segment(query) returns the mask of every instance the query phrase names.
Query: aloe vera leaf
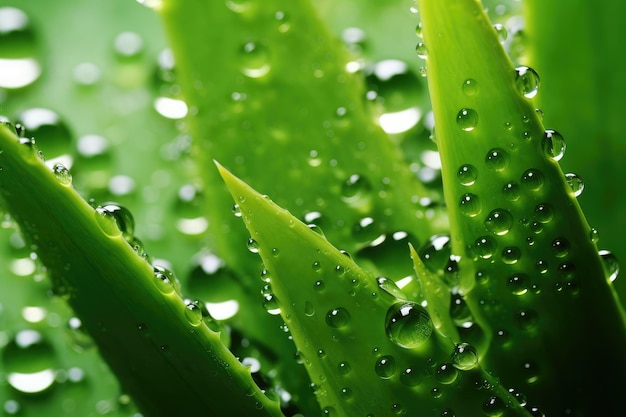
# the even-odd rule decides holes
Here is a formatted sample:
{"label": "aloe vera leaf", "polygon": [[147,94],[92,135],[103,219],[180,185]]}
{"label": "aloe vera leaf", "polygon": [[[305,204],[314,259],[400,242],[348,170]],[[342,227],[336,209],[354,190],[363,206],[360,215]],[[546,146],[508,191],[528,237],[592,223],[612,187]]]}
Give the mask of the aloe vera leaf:
{"label": "aloe vera leaf", "polygon": [[623,312],[608,278],[573,190],[553,157],[558,153],[558,141],[547,141],[544,129],[532,103],[520,91],[531,94],[533,78],[518,78],[479,2],[473,0],[453,1],[418,1],[428,53],[427,62],[429,83],[443,168],[444,189],[450,217],[453,251],[461,257],[459,286],[465,295],[478,323],[492,334],[491,346],[483,355],[483,365],[501,378],[504,384],[524,393],[549,415],[558,415],[567,410],[575,415],[593,415],[597,410],[596,398],[603,398],[603,406],[617,414],[619,407],[619,388],[610,381],[618,381],[626,366],[622,354],[626,341]]}
{"label": "aloe vera leaf", "polygon": [[152,266],[136,253],[126,241],[114,218],[102,215],[87,204],[65,180],[61,181],[40,159],[30,145],[21,144],[16,136],[3,125],[0,129],[0,167],[0,192],[4,206],[20,226],[26,240],[34,247],[38,257],[45,266],[57,292],[62,295],[80,318],[106,361],[118,376],[123,387],[147,416],[162,416],[189,413],[232,415],[282,416],[277,403],[269,400],[254,383],[247,368],[240,364],[221,342],[218,334],[208,328],[199,309],[189,309],[170,281],[161,280],[155,273]]}
{"label": "aloe vera leaf", "polygon": [[468,362],[464,363],[453,353],[460,348],[449,339],[441,336],[435,331],[428,312],[416,303],[407,302],[397,287],[377,284],[374,275],[363,270],[349,257],[332,246],[324,237],[259,193],[218,164],[218,169],[235,200],[240,204],[243,221],[270,276],[270,285],[283,317],[299,350],[299,356],[310,375],[320,404],[326,415],[350,416],[361,415],[441,415],[474,416],[490,411],[489,401],[503,415],[530,415],[493,377],[479,369],[478,359],[470,346],[463,346]]}
{"label": "aloe vera leaf", "polygon": [[[215,186],[216,174],[209,167],[213,158],[238,168],[242,177],[254,185],[269,189],[280,204],[290,209],[301,219],[306,213],[319,212],[321,217],[314,220],[337,244],[354,253],[382,234],[403,230],[425,239],[433,228],[425,219],[416,198],[428,194],[408,168],[398,150],[374,122],[365,102],[362,75],[349,73],[346,68],[349,58],[341,44],[327,30],[308,1],[301,0],[287,3],[275,1],[228,2],[207,4],[189,1],[166,1],[159,10],[173,50],[184,98],[197,115],[188,119],[189,129],[194,138],[195,148],[211,201],[225,201],[225,190]],[[213,233],[227,237],[216,242],[220,252],[233,267],[243,269],[249,262],[241,262],[240,243],[246,240],[244,234],[234,225],[236,220],[222,207],[211,205],[206,208],[211,215]],[[374,223],[366,226],[358,224],[363,218],[372,218]],[[230,36],[223,36],[222,28],[228,28]]]}
{"label": "aloe vera leaf", "polygon": [[[600,232],[599,246],[610,251],[619,259],[626,259],[626,250],[621,231],[626,230],[626,223],[622,215],[626,207],[626,199],[621,190],[621,180],[625,173],[621,156],[626,154],[626,143],[622,140],[623,98],[626,94],[626,85],[621,69],[623,65],[623,40],[626,35],[621,17],[626,13],[626,4],[603,1],[588,3],[579,0],[570,2],[559,1],[549,2],[528,0],[523,3],[525,23],[524,33],[526,38],[524,63],[533,67],[541,75],[542,86],[536,102],[545,114],[545,123],[556,127],[566,140],[568,147],[560,166],[567,172],[574,171],[589,185],[578,199],[591,225]],[[623,300],[626,293],[626,283],[618,278],[613,284]],[[558,20],[558,26],[552,23]]]}

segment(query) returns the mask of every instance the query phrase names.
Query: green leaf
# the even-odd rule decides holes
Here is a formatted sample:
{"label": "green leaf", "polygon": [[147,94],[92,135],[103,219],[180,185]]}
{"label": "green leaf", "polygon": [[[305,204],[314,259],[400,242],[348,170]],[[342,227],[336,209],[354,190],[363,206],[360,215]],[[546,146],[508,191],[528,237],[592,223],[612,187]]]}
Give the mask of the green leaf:
{"label": "green leaf", "polygon": [[130,214],[118,209],[92,208],[71,188],[69,174],[58,165],[51,171],[39,157],[29,140],[20,140],[3,124],[0,128],[0,192],[4,207],[18,223],[25,238],[45,266],[57,293],[67,300],[97,345],[101,354],[120,379],[124,390],[131,395],[146,416],[165,416],[189,413],[231,415],[282,416],[277,403],[269,400],[254,383],[247,368],[242,365],[220,341],[219,334],[212,331],[204,320],[202,308],[194,303],[185,303],[176,290],[171,272],[153,267],[135,252],[126,240],[132,235]]}
{"label": "green leaf", "polygon": [[476,353],[470,345],[458,345],[434,331],[428,311],[418,304],[406,300],[401,291],[393,282],[377,279],[357,266],[351,258],[332,246],[324,237],[256,191],[218,164],[218,168],[234,199],[241,207],[243,220],[252,237],[253,246],[263,260],[274,298],[299,350],[299,357],[306,367],[313,382],[318,400],[326,415],[350,416],[359,415],[431,415],[476,415],[493,412],[499,415],[528,415],[524,409],[502,385],[478,367]]}
{"label": "green leaf", "polygon": [[489,348],[483,356],[483,364],[506,384],[522,392],[550,416],[570,409],[576,415],[594,415],[597,411],[596,398],[603,398],[603,405],[616,414],[621,407],[619,389],[614,384],[600,384],[590,381],[617,381],[626,368],[622,353],[626,337],[623,312],[606,274],[588,225],[576,199],[576,177],[566,178],[559,167],[560,141],[557,133],[545,131],[529,97],[534,94],[536,78],[531,70],[515,70],[498,41],[496,33],[479,3],[475,0],[447,1],[420,0],[418,4],[422,19],[424,40],[428,50],[427,61],[429,84],[435,117],[438,144],[442,160],[444,189],[450,217],[453,253],[462,257],[459,262],[460,278],[456,284],[465,296],[477,323],[489,334]]}

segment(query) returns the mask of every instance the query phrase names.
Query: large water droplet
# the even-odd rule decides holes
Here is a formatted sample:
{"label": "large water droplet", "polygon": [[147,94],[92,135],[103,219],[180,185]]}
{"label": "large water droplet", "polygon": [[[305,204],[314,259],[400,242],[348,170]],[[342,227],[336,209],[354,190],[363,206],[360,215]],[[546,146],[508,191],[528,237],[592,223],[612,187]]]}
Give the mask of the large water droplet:
{"label": "large water droplet", "polygon": [[98,223],[103,231],[110,236],[117,236],[121,234],[127,241],[132,241],[135,227],[134,219],[130,211],[124,207],[112,202],[107,202],[97,207],[95,212]]}
{"label": "large water droplet", "polygon": [[26,13],[20,9],[13,7],[0,7],[0,88],[17,89],[31,85],[40,77],[42,70],[37,57],[37,44],[35,36]]}
{"label": "large water droplet", "polygon": [[499,208],[498,209],[492,210],[487,217],[484,224],[485,228],[490,232],[497,235],[504,235],[509,232],[513,224],[513,217],[509,211],[505,209]]}
{"label": "large water droplet", "polygon": [[478,365],[478,355],[476,349],[472,346],[466,343],[455,344],[455,346],[451,356],[451,360],[453,364],[457,369],[464,370],[468,370],[472,369]]}
{"label": "large water droplet", "polygon": [[477,125],[478,121],[478,115],[476,111],[472,109],[464,108],[458,112],[456,119],[457,124],[459,128],[465,131],[471,131],[475,129]]}
{"label": "large water droplet", "polygon": [[251,78],[259,78],[268,74],[271,68],[269,54],[267,48],[261,44],[254,42],[248,42],[243,45],[241,52],[241,69],[243,74]]}
{"label": "large water droplet", "polygon": [[401,347],[409,349],[415,348],[426,342],[431,336],[433,329],[433,324],[427,311],[422,307],[416,303],[408,302],[406,303],[396,303],[388,309],[386,317],[386,331],[387,335],[392,342]]}
{"label": "large water droplet", "polygon": [[553,130],[546,130],[542,139],[542,143],[541,144],[544,154],[555,161],[559,161],[563,157],[566,147],[565,141],[561,135],[557,132]]}
{"label": "large water droplet", "polygon": [[2,355],[3,370],[6,374],[7,382],[16,390],[25,394],[38,394],[50,389],[55,382],[57,362],[57,358],[52,345],[48,341],[43,334],[35,330],[22,330],[5,346]]}
{"label": "large water droplet", "polygon": [[331,310],[326,314],[326,324],[331,327],[336,328],[342,328],[346,326],[350,323],[350,318],[351,320],[350,313],[346,309],[342,307],[338,307]]}
{"label": "large water droplet", "polygon": [[532,68],[525,66],[521,66],[516,68],[516,76],[515,83],[518,90],[520,94],[527,98],[531,98],[536,95],[539,87],[539,76]]}

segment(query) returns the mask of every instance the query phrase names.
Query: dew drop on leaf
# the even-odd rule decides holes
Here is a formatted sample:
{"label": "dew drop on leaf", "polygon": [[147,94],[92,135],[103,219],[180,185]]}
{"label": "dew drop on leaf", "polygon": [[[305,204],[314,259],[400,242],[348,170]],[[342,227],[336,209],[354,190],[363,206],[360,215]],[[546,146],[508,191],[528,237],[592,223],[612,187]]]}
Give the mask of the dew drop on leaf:
{"label": "dew drop on leaf", "polygon": [[494,30],[495,30],[499,40],[501,43],[505,41],[506,41],[507,37],[508,37],[508,33],[505,27],[501,24],[494,24]]}
{"label": "dew drop on leaf", "polygon": [[503,263],[511,265],[517,263],[521,256],[521,252],[519,248],[517,247],[508,247],[504,248],[501,255]]}
{"label": "dew drop on leaf", "polygon": [[496,396],[491,396],[483,405],[483,411],[487,417],[498,417],[503,416],[507,407],[503,400]]}
{"label": "dew drop on leaf", "polygon": [[379,288],[381,289],[383,293],[388,295],[398,300],[407,300],[407,298],[403,291],[398,287],[394,281],[382,276],[376,279]]}
{"label": "dew drop on leaf", "polygon": [[350,323],[351,318],[350,313],[346,309],[342,307],[338,307],[331,310],[326,314],[326,324],[333,328],[342,328],[346,326]]}
{"label": "dew drop on leaf", "polygon": [[496,250],[497,246],[495,240],[488,236],[482,236],[477,239],[474,244],[474,249],[476,254],[483,259],[487,259],[491,258],[494,254]]}
{"label": "dew drop on leaf", "polygon": [[257,241],[251,238],[249,238],[246,244],[248,249],[251,253],[258,253],[259,251],[259,246]]}
{"label": "dew drop on leaf", "polygon": [[464,131],[471,131],[475,129],[478,123],[478,115],[476,111],[472,109],[464,108],[457,113],[456,122],[459,128]]}
{"label": "dew drop on leaf", "polygon": [[463,82],[462,87],[462,89],[463,93],[467,96],[474,96],[478,94],[479,90],[479,86],[477,81],[473,79],[467,79]]}
{"label": "dew drop on leaf", "polygon": [[487,217],[484,224],[486,230],[496,235],[503,235],[507,234],[510,230],[513,224],[513,217],[509,211],[505,209],[499,208],[498,209],[492,210]]}
{"label": "dew drop on leaf", "polygon": [[509,182],[503,187],[502,191],[505,197],[508,201],[517,201],[520,197],[520,188],[518,184],[514,182]]}
{"label": "dew drop on leaf", "polygon": [[554,160],[559,161],[563,157],[566,148],[566,144],[564,138],[557,132],[553,130],[546,130],[542,139],[542,144],[541,142],[542,149],[545,155]]}
{"label": "dew drop on leaf", "polygon": [[521,181],[522,185],[532,191],[538,191],[543,187],[544,183],[544,176],[542,172],[536,169],[528,169],[522,174]]}
{"label": "dew drop on leaf", "polygon": [[396,372],[396,362],[393,356],[386,355],[379,358],[376,362],[375,367],[375,371],[378,376],[382,379],[388,379],[394,376]]}
{"label": "dew drop on leaf", "polygon": [[552,241],[551,245],[554,253],[557,258],[562,258],[568,255],[569,254],[570,244],[568,240],[564,238],[557,238]]}
{"label": "dew drop on leaf", "polygon": [[466,343],[460,343],[455,345],[451,356],[451,360],[454,367],[460,370],[468,370],[472,369],[478,365],[478,356],[477,352],[474,347]]}
{"label": "dew drop on leaf", "polygon": [[535,206],[535,218],[538,222],[543,223],[549,223],[552,219],[554,215],[554,210],[552,206],[548,203],[543,203]]}
{"label": "dew drop on leaf", "polygon": [[458,371],[453,365],[448,363],[444,363],[439,366],[436,371],[436,377],[439,383],[446,385],[451,384],[455,381],[458,375]]}
{"label": "dew drop on leaf", "polygon": [[196,326],[200,325],[202,321],[203,317],[202,310],[200,306],[198,301],[185,300],[185,316],[191,325]]}
{"label": "dew drop on leaf", "polygon": [[102,230],[108,235],[113,237],[121,234],[127,241],[131,241],[133,239],[135,223],[132,215],[130,211],[124,207],[114,202],[106,202],[96,208],[96,218]]}
{"label": "dew drop on leaf", "polygon": [[481,213],[482,207],[479,197],[477,195],[470,193],[465,193],[461,198],[459,202],[459,207],[462,214],[469,217],[474,217]]}
{"label": "dew drop on leaf", "polygon": [[416,348],[429,340],[433,330],[433,325],[428,313],[424,308],[417,304],[412,302],[396,303],[389,308],[386,315],[386,334],[392,342],[401,347],[408,349]]}
{"label": "dew drop on leaf", "polygon": [[516,74],[515,83],[519,93],[525,97],[530,98],[534,97],[537,93],[539,86],[539,76],[532,68],[525,66],[521,66],[516,68]]}
{"label": "dew drop on leaf", "polygon": [[412,368],[407,368],[401,373],[400,377],[400,381],[403,385],[411,387],[419,385],[421,382],[423,377],[421,376],[419,372]]}
{"label": "dew drop on leaf", "polygon": [[619,273],[619,263],[616,256],[608,250],[600,250],[598,253],[602,260],[605,269],[607,274],[607,279],[611,282],[615,281]]}
{"label": "dew drop on leaf", "polygon": [[485,158],[485,163],[488,168],[492,170],[497,172],[502,171],[508,166],[509,162],[509,156],[507,152],[499,148],[495,148],[490,150],[487,154]]}
{"label": "dew drop on leaf", "polygon": [[511,292],[513,294],[518,296],[527,293],[529,285],[529,279],[527,275],[522,273],[518,273],[509,277],[507,283],[507,287]]}
{"label": "dew drop on leaf", "polygon": [[266,47],[259,43],[253,42],[247,42],[242,47],[240,52],[241,60],[241,70],[243,74],[251,78],[259,78],[268,74],[271,68],[270,64],[269,53]]}
{"label": "dew drop on leaf", "polygon": [[426,46],[423,42],[419,42],[416,46],[416,52],[418,57],[422,59],[426,59],[428,54],[428,50]]}
{"label": "dew drop on leaf", "polygon": [[461,185],[468,186],[472,185],[475,183],[477,176],[477,172],[476,168],[472,165],[469,164],[465,164],[458,168],[457,175],[457,179]]}
{"label": "dew drop on leaf", "polygon": [[70,185],[72,182],[72,176],[68,169],[61,163],[56,162],[53,167],[52,170],[55,176],[60,183],[64,185]]}
{"label": "dew drop on leaf", "polygon": [[574,194],[575,198],[576,197],[580,196],[584,189],[584,183],[583,181],[577,174],[573,173],[566,173],[565,176],[566,181]]}
{"label": "dew drop on leaf", "polygon": [[598,230],[594,228],[591,228],[590,233],[590,239],[592,242],[597,244],[599,242],[600,236]]}

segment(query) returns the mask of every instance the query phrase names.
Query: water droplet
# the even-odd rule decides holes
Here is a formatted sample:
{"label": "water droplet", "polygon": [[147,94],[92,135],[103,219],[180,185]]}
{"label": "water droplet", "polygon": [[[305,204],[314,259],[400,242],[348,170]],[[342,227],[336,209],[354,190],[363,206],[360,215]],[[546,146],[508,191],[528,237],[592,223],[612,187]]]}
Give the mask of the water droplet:
{"label": "water droplet", "polygon": [[418,57],[422,59],[426,59],[428,54],[428,50],[426,46],[423,42],[419,42],[416,46],[416,52]]}
{"label": "water droplet", "polygon": [[497,249],[497,245],[495,241],[491,237],[487,236],[483,236],[478,238],[475,242],[474,247],[476,254],[480,257],[484,259],[488,259],[492,257]]}
{"label": "water droplet", "polygon": [[326,314],[326,324],[331,327],[336,328],[342,328],[346,326],[350,323],[350,318],[351,320],[350,313],[346,309],[342,307],[338,307],[331,310]]}
{"label": "water droplet", "polygon": [[251,78],[259,78],[268,74],[271,68],[268,51],[266,47],[256,42],[246,42],[242,48],[242,70],[243,74]]}
{"label": "water droplet", "polygon": [[259,246],[257,241],[251,238],[249,240],[248,238],[247,245],[246,243],[248,250],[252,253],[258,253],[259,251]]}
{"label": "water droplet", "polygon": [[498,172],[504,170],[508,166],[509,162],[509,156],[507,152],[499,148],[495,148],[490,150],[487,154],[485,158],[485,163],[488,168],[494,171]]}
{"label": "water droplet", "polygon": [[508,37],[508,33],[505,27],[501,24],[494,24],[494,29],[496,32],[498,36],[498,38],[501,43],[505,41],[506,41],[507,37]]}
{"label": "water droplet", "polygon": [[378,376],[382,379],[388,379],[395,375],[396,371],[396,361],[392,356],[386,355],[378,359],[375,366],[375,371]]}
{"label": "water droplet", "polygon": [[476,111],[472,109],[462,108],[458,113],[456,119],[457,124],[459,128],[465,131],[470,131],[474,130],[477,125],[478,121],[478,115]]}
{"label": "water droplet", "polygon": [[351,207],[357,209],[361,212],[365,213],[371,210],[371,194],[372,186],[368,179],[358,174],[354,174],[347,178],[342,185],[342,192],[341,199]]}
{"label": "water droplet", "polygon": [[566,173],[565,176],[566,181],[574,194],[575,198],[576,197],[580,196],[584,189],[584,183],[583,181],[577,174],[573,173]]}
{"label": "water droplet", "polygon": [[134,229],[135,225],[133,217],[129,210],[124,207],[112,202],[107,202],[97,207],[95,211],[97,221],[103,231],[109,236],[113,237],[121,235],[128,241],[133,240]]}
{"label": "water droplet", "polygon": [[478,354],[472,345],[465,343],[460,343],[455,345],[452,354],[452,363],[454,367],[463,371],[467,371],[474,368],[478,365]]}
{"label": "water droplet", "polygon": [[100,80],[101,76],[101,71],[99,67],[95,64],[90,62],[83,62],[76,65],[73,70],[73,78],[76,83],[81,86],[90,86],[96,84]]}
{"label": "water droplet", "polygon": [[475,96],[479,91],[479,86],[477,81],[473,79],[468,79],[463,82],[462,89],[463,93],[468,96]]}
{"label": "water droplet", "polygon": [[282,11],[278,11],[274,13],[274,18],[278,25],[277,28],[279,33],[286,33],[291,27],[291,23],[287,15]]}
{"label": "water droplet", "polygon": [[202,309],[199,301],[193,301],[186,299],[185,302],[185,316],[192,326],[197,326],[201,324],[203,318]]}
{"label": "water droplet", "polygon": [[405,303],[396,303],[388,309],[386,317],[386,331],[387,335],[392,342],[401,347],[409,349],[415,348],[426,342],[431,336],[433,329],[433,324],[427,311],[419,305],[410,301]]}
{"label": "water droplet", "polygon": [[2,356],[3,370],[6,374],[6,379],[10,386],[21,393],[28,394],[37,394],[45,392],[53,386],[56,380],[57,357],[51,343],[38,330],[20,330],[15,336],[3,349]]}
{"label": "water droplet", "polygon": [[323,280],[317,280],[314,284],[314,290],[317,292],[323,292],[325,289],[325,284]]}
{"label": "water droplet", "polygon": [[321,236],[325,236],[323,231],[321,227],[315,224],[311,224],[313,223],[307,225],[307,227],[312,231]]}
{"label": "water droplet", "polygon": [[453,383],[456,379],[458,375],[458,371],[453,365],[448,363],[445,363],[440,365],[437,369],[436,373],[436,377],[439,382],[446,385]]}
{"label": "water droplet", "polygon": [[52,169],[55,176],[59,181],[61,184],[66,185],[70,185],[72,182],[72,178],[71,174],[67,168],[61,163],[55,163]]}
{"label": "water droplet", "polygon": [[36,58],[37,44],[34,32],[30,24],[29,19],[25,12],[15,7],[0,7],[0,88],[17,89],[32,85],[40,76],[42,71],[40,63]]}
{"label": "water droplet", "polygon": [[429,240],[419,249],[418,254],[428,269],[440,276],[443,275],[443,271],[447,264],[451,255],[451,250],[450,237],[447,235],[434,235],[429,238]]}
{"label": "water droplet", "polygon": [[554,160],[559,161],[563,157],[566,147],[565,141],[561,135],[557,132],[553,130],[545,130],[541,145],[545,155]]}
{"label": "water droplet", "polygon": [[507,286],[511,291],[515,295],[522,295],[528,292],[529,284],[529,279],[527,275],[522,273],[518,273],[509,277],[507,284]]}
{"label": "water droplet", "polygon": [[539,87],[539,76],[532,68],[525,66],[521,66],[516,68],[516,76],[515,83],[518,90],[520,94],[527,98],[531,98],[536,95]]}
{"label": "water droplet", "polygon": [[9,415],[15,415],[19,413],[21,408],[20,403],[14,400],[10,399],[6,401],[5,401],[3,405],[3,411]]}
{"label": "water droplet", "polygon": [[116,54],[120,57],[125,58],[135,57],[139,55],[143,50],[144,44],[143,40],[139,34],[132,32],[121,32],[115,37],[114,42],[114,50]]}
{"label": "water droplet", "polygon": [[549,223],[552,219],[554,215],[554,210],[552,206],[548,203],[543,203],[535,206],[535,219],[541,223]]}
{"label": "water droplet", "polygon": [[557,258],[562,258],[568,255],[570,247],[570,244],[568,240],[563,238],[558,238],[553,240],[551,245]]}
{"label": "water droplet", "polygon": [[154,267],[154,271],[155,283],[158,289],[164,294],[169,294],[173,292],[176,288],[176,281],[175,277],[172,272],[162,267],[158,266]]}
{"label": "water droplet", "polygon": [[481,213],[482,207],[479,197],[477,195],[469,193],[465,193],[461,198],[459,202],[460,212],[469,217],[474,217]]}
{"label": "water droplet", "polygon": [[306,301],[304,307],[304,312],[307,317],[312,317],[315,313],[315,308],[313,304],[309,301]]}
{"label": "water droplet", "polygon": [[520,188],[518,184],[514,182],[508,182],[503,188],[503,193],[508,201],[517,201],[520,197]]}
{"label": "water droplet", "polygon": [[519,248],[517,247],[507,247],[502,251],[501,258],[502,256],[502,261],[506,264],[514,264],[518,262],[518,261],[521,257],[521,252]]}
{"label": "water droplet", "polygon": [[379,223],[375,221],[373,217],[365,217],[360,219],[353,225],[352,235],[358,242],[371,244],[370,243],[375,241],[384,236],[380,229]]}
{"label": "water droplet", "polygon": [[590,233],[590,238],[592,242],[597,244],[600,238],[599,232],[595,228],[591,228]]}
{"label": "water droplet", "polygon": [[491,211],[487,217],[484,224],[486,230],[494,234],[499,235],[503,235],[507,234],[510,230],[513,224],[513,217],[508,210],[499,208]]}
{"label": "water droplet", "polygon": [[395,299],[400,300],[407,300],[407,298],[403,291],[398,287],[394,281],[382,276],[377,278],[377,282],[378,286],[384,293],[389,295]]}
{"label": "water droplet", "polygon": [[598,253],[601,258],[609,281],[612,282],[617,278],[619,271],[619,263],[616,256],[608,250],[600,250]]}
{"label": "water droplet", "polygon": [[338,364],[337,369],[340,375],[346,375],[350,373],[351,369],[351,368],[350,364],[346,361],[343,361]]}
{"label": "water droplet", "polygon": [[458,169],[457,174],[457,178],[460,184],[465,186],[469,186],[474,184],[476,180],[477,176],[477,171],[475,167],[469,164],[464,164]]}
{"label": "water droplet", "polygon": [[544,176],[542,172],[536,169],[528,169],[522,174],[521,181],[522,185],[533,191],[538,191],[543,187],[544,183]]}
{"label": "water droplet", "polygon": [[520,329],[525,330],[529,330],[533,329],[536,325],[538,321],[538,317],[537,313],[533,310],[529,309],[524,309],[516,313],[514,317],[516,324]]}
{"label": "water droplet", "polygon": [[62,155],[69,154],[71,149],[72,135],[68,126],[57,113],[51,110],[43,108],[31,108],[20,113],[16,118],[19,123],[25,128],[29,136],[35,138],[38,149],[42,151],[47,158],[56,158]]}
{"label": "water droplet", "polygon": [[497,396],[491,396],[483,405],[483,411],[486,416],[493,417],[500,417],[504,415],[505,410],[507,407],[505,403]]}
{"label": "water droplet", "polygon": [[278,299],[272,292],[266,291],[263,295],[263,307],[269,314],[274,315],[280,315],[281,311]]}
{"label": "water droplet", "polygon": [[400,377],[400,381],[403,385],[411,387],[419,385],[421,382],[423,377],[420,373],[415,370],[411,368],[407,368],[401,373]]}

